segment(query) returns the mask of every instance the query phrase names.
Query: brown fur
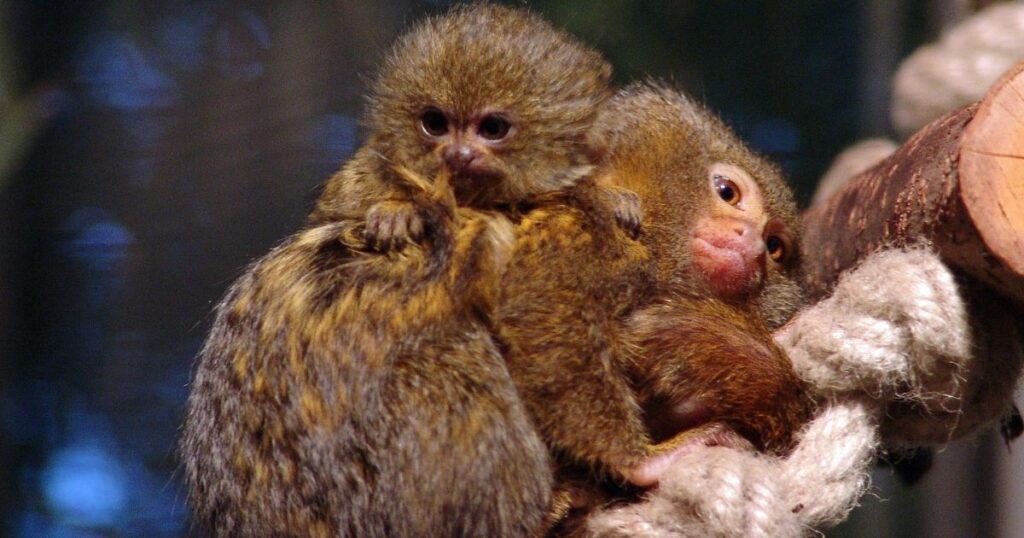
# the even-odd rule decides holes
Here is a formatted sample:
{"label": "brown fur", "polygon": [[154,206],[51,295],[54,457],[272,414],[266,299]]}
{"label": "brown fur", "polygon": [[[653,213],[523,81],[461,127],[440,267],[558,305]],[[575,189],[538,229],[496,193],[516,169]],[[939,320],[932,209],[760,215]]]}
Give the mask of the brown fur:
{"label": "brown fur", "polygon": [[562,199],[526,214],[517,229],[517,238],[501,290],[497,328],[500,340],[506,345],[506,362],[526,404],[552,449],[582,463],[605,464],[611,471],[619,473],[642,460],[649,445],[628,378],[623,376],[627,343],[620,325],[633,308],[649,295],[651,266],[649,251],[638,242],[630,239],[616,226],[610,207],[597,194],[593,184],[582,184]]}
{"label": "brown fur", "polygon": [[291,237],[248,270],[219,305],[214,328],[201,355],[189,402],[182,445],[195,520],[209,533],[234,536],[324,536],[529,535],[538,525],[548,503],[551,476],[544,448],[522,408],[490,334],[494,283],[507,255],[510,227],[504,218],[459,209],[456,225],[452,213],[423,203],[428,222],[439,230],[425,247],[386,257],[366,250],[356,229],[344,222],[314,226]]}
{"label": "brown fur", "polygon": [[641,350],[636,385],[646,422],[656,442],[668,441],[679,432],[677,423],[672,421],[672,404],[694,399],[708,404],[714,413],[708,420],[726,424],[751,442],[757,450],[782,454],[791,448],[794,435],[807,417],[809,401],[803,393],[803,384],[795,375],[787,357],[774,343],[770,333],[758,317],[711,298],[666,300],[633,316],[628,327]]}
{"label": "brown fur", "polygon": [[[200,357],[188,405],[181,448],[192,507],[200,527],[222,536],[522,536],[536,533],[548,508],[553,483],[549,456],[519,399],[492,336],[498,283],[511,243],[507,218],[493,209],[513,215],[533,198],[584,181],[598,152],[586,134],[600,104],[611,94],[606,85],[610,70],[601,57],[527,12],[480,4],[424,21],[395,45],[374,86],[368,120],[370,140],[325,186],[306,228],[250,267],[217,308],[216,321]],[[490,187],[467,192],[462,172],[443,167],[439,149],[426,146],[415,122],[424,105],[445,108],[460,119],[496,107],[515,116],[517,135],[485,158],[499,173]],[[594,195],[628,209],[615,215],[626,224],[636,199],[617,188],[602,187]],[[418,242],[406,249],[394,249],[411,238]]]}
{"label": "brown fur", "polygon": [[[679,94],[657,87],[637,86],[623,91],[603,112],[596,131],[609,145],[607,180],[637,193],[644,210],[643,233],[637,242],[629,239],[614,225],[613,211],[582,184],[572,191],[573,197],[529,213],[521,221],[498,303],[497,325],[511,376],[558,463],[558,485],[551,519],[556,520],[570,510],[580,514],[601,502],[638,492],[624,486],[632,471],[653,456],[676,447],[686,435],[676,437],[681,425],[662,420],[678,402],[695,398],[712,407],[708,422],[724,423],[749,439],[757,449],[784,453],[811,410],[802,385],[783,353],[774,344],[768,331],[786,321],[801,300],[795,283],[796,255],[767,271],[765,286],[740,302],[718,300],[692,273],[686,229],[707,202],[707,168],[712,161],[728,161],[751,172],[763,191],[767,210],[796,230],[795,204],[777,171],[744,147],[720,121]],[[555,530],[573,533],[575,517]]]}

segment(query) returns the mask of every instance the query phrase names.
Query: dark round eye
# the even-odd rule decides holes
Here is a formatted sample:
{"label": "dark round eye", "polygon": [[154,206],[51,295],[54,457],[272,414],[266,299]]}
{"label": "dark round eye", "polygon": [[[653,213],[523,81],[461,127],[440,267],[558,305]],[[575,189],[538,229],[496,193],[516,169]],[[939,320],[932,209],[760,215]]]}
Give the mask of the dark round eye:
{"label": "dark round eye", "polygon": [[720,198],[731,205],[736,205],[741,200],[741,195],[739,187],[731,180],[724,176],[718,175],[713,176],[715,190]]}
{"label": "dark round eye", "polygon": [[427,135],[436,137],[445,135],[448,132],[449,124],[447,116],[441,111],[435,108],[427,108],[420,114],[420,121],[422,129]]}
{"label": "dark round eye", "polygon": [[506,137],[510,131],[511,125],[509,121],[498,115],[490,114],[481,119],[478,126],[478,132],[480,136],[488,140],[500,140]]}
{"label": "dark round eye", "polygon": [[777,236],[768,236],[765,241],[766,248],[769,256],[773,261],[779,262],[784,258],[787,252],[785,241],[781,238]]}

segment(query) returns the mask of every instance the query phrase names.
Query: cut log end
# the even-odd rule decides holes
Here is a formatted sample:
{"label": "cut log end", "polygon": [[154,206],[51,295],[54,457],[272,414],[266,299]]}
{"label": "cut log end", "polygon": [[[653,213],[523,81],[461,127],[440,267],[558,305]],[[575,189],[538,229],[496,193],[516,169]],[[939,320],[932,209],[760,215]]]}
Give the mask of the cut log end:
{"label": "cut log end", "polygon": [[981,102],[974,118],[964,133],[959,171],[962,201],[991,255],[1016,275],[1024,275],[1024,64],[1019,64],[998,81]]}

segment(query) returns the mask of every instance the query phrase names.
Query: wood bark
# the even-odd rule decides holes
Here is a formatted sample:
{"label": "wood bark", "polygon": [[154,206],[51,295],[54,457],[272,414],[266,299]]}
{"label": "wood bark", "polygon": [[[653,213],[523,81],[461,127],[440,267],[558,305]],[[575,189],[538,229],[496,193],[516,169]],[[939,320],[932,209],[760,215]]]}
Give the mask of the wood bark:
{"label": "wood bark", "polygon": [[980,281],[1002,295],[1024,305],[1024,61],[1004,75],[980,102],[958,109],[924,127],[892,155],[873,168],[852,179],[826,202],[805,212],[802,247],[806,284],[814,297],[825,296],[841,272],[853,266],[866,255],[882,247],[903,246],[923,241],[931,242],[947,263]]}

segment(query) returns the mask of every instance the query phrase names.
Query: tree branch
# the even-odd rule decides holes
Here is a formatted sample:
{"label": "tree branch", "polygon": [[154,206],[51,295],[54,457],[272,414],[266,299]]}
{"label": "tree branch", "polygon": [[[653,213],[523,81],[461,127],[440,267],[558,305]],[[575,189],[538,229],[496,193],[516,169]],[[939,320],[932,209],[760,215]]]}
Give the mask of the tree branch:
{"label": "tree branch", "polygon": [[981,101],[952,112],[916,132],[899,150],[873,168],[851,180],[827,201],[805,212],[803,246],[806,283],[814,296],[819,298],[828,293],[840,273],[874,251],[886,246],[902,246],[925,240],[930,241],[946,262],[984,283],[1003,295],[1024,304],[1024,62],[1014,67],[995,84]]}

